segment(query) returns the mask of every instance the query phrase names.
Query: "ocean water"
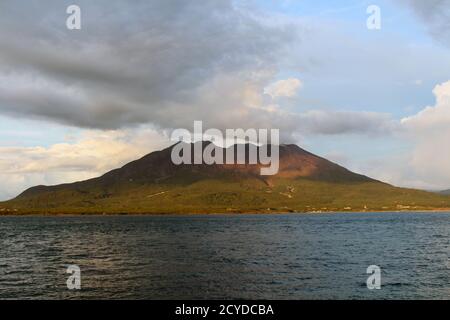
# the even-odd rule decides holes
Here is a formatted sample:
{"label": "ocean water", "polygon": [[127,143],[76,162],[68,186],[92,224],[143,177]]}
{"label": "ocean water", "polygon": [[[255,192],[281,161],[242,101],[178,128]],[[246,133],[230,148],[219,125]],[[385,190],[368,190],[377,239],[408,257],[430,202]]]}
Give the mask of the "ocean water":
{"label": "ocean water", "polygon": [[[348,213],[344,214],[236,215],[146,216],[35,217],[0,217],[0,299],[450,299],[450,213]],[[381,290],[369,290],[365,284],[369,275],[365,272],[370,264],[381,267]],[[81,270],[81,290],[67,289],[67,265],[77,264]]]}

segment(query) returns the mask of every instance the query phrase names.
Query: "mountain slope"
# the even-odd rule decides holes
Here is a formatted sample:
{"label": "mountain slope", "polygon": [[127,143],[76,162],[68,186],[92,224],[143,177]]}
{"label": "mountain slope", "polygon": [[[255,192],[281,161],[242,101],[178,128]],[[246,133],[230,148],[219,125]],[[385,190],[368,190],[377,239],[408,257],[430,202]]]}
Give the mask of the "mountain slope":
{"label": "mountain slope", "polygon": [[[28,189],[11,201],[0,203],[1,212],[21,214],[34,213],[208,213],[235,212],[278,212],[392,210],[416,210],[450,208],[450,197],[416,190],[397,188],[362,175],[354,173],[336,164],[308,152],[295,145],[280,145],[280,168],[278,174],[273,176],[260,176],[260,165],[208,165],[204,164],[192,165],[174,165],[171,160],[172,147],[151,153],[118,169],[113,170],[100,177],[75,183],[52,186],[39,186]],[[209,143],[203,143],[202,148],[206,147]],[[250,145],[246,145],[247,152]]]}

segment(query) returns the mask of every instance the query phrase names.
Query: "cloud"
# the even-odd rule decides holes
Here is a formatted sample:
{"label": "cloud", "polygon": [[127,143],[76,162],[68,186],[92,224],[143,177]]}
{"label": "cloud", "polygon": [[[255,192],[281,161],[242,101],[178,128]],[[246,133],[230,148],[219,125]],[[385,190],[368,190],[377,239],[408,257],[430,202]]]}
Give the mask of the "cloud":
{"label": "cloud", "polygon": [[85,131],[74,142],[59,143],[46,147],[0,147],[0,178],[2,182],[0,186],[0,200],[5,200],[13,197],[29,187],[42,184],[49,185],[71,182],[92,178],[103,174],[108,171],[121,166],[144,155],[153,150],[157,150],[169,145],[170,141],[164,136],[154,130],[141,128],[130,130],[117,130],[111,131],[89,130]]}
{"label": "cloud", "polygon": [[402,2],[410,7],[416,15],[426,26],[431,35],[437,40],[450,47],[450,0],[429,0],[425,1],[421,0],[400,0]]}
{"label": "cloud", "polygon": [[273,99],[279,97],[293,97],[297,94],[298,90],[302,87],[303,83],[298,79],[294,78],[288,78],[290,79],[276,81],[265,88],[264,89],[264,93],[270,95]]}
{"label": "cloud", "polygon": [[222,0],[205,3],[177,0],[136,1],[132,7],[120,1],[78,1],[82,14],[82,29],[78,31],[65,29],[65,10],[70,1],[47,1],[20,3],[16,1],[5,1],[0,16],[0,113],[19,118],[36,118],[82,128],[112,130],[150,123],[161,129],[190,128],[195,120],[203,120],[205,126],[223,129],[231,127],[256,128],[280,128],[287,140],[296,132],[334,134],[373,131],[383,117],[355,112],[349,114],[320,111],[314,112],[289,112],[282,106],[266,98],[294,97],[303,84],[298,78],[291,78],[275,81],[287,51],[303,36],[303,24],[286,19],[278,19],[239,7],[228,0]]}
{"label": "cloud", "polygon": [[[376,131],[381,130],[386,135],[380,135],[370,141],[363,139],[364,146],[358,145],[358,152],[353,154],[349,151],[345,152],[341,149],[325,151],[326,157],[334,160],[352,170],[389,183],[398,186],[430,190],[441,190],[450,189],[450,148],[446,147],[450,140],[450,80],[435,86],[433,90],[435,97],[435,105],[425,106],[419,113],[397,120],[392,119],[389,115],[367,113],[365,118],[361,118],[361,112],[353,116],[359,119],[351,122],[352,115],[343,112],[339,117],[330,113],[319,116],[326,118],[332,118],[332,124],[339,123],[339,118],[347,119],[345,125],[354,123],[354,127],[343,130],[367,132],[363,127],[371,128]],[[330,144],[333,148],[337,145],[341,147],[352,145],[353,141],[345,137],[344,143],[336,143],[337,139],[334,140],[335,144]],[[321,119],[319,128],[322,133],[326,127],[326,120]],[[341,131],[330,126],[330,133],[336,133]]]}
{"label": "cloud", "polygon": [[374,112],[331,111],[312,110],[299,115],[298,117],[301,122],[302,126],[300,130],[306,133],[313,134],[323,134],[327,135],[346,134],[389,134],[396,130],[398,126],[389,114],[378,113]]}
{"label": "cloud", "polygon": [[433,92],[436,99],[435,105],[431,106],[426,106],[423,110],[412,116],[401,119],[401,124],[407,136],[414,144],[413,150],[409,158],[408,163],[414,176],[425,184],[435,189],[446,189],[450,188],[450,148],[446,147],[450,139],[450,80],[434,87]]}
{"label": "cloud", "polygon": [[16,1],[3,1],[0,16],[0,79],[0,112],[18,117],[36,117],[84,128],[116,129],[143,123],[152,123],[163,128],[172,128],[191,124],[193,119],[202,119],[209,115],[208,121],[215,127],[225,126],[223,118],[245,125],[246,119],[241,117],[249,107],[241,98],[250,95],[262,95],[262,88],[274,78],[277,71],[276,58],[298,35],[286,26],[258,18],[253,12],[236,7],[230,0],[221,0],[205,3],[194,1],[173,0],[137,1],[131,6],[121,1],[77,1],[82,13],[82,29],[78,31],[66,30],[65,25],[67,1],[32,1],[20,4]]}
{"label": "cloud", "polygon": [[[389,152],[380,152],[362,162],[356,163],[351,159],[346,162],[349,168],[386,182],[399,186],[430,190],[442,190],[450,188],[450,148],[446,147],[450,139],[450,80],[435,86],[433,91],[436,101],[434,105],[425,107],[417,114],[401,119],[397,124],[390,139],[397,140]],[[382,145],[386,145],[385,140]]]}
{"label": "cloud", "polygon": [[448,81],[436,86],[433,90],[433,93],[436,99],[436,104],[433,106],[427,106],[417,114],[409,117],[404,118],[401,120],[402,124],[408,128],[413,129],[416,131],[421,130],[431,131],[444,129],[449,126],[450,122],[450,81]]}

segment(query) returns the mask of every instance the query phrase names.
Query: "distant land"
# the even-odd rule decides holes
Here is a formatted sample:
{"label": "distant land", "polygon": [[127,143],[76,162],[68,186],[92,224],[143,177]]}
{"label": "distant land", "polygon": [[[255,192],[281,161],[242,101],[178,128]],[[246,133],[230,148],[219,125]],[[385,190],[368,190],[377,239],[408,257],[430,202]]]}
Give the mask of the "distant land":
{"label": "distant land", "polygon": [[[280,170],[275,176],[260,176],[260,165],[214,164],[191,164],[174,165],[171,160],[171,147],[151,153],[118,169],[113,170],[97,178],[78,182],[53,186],[38,186],[28,189],[14,199],[0,203],[0,214],[133,214],[196,213],[274,213],[297,212],[396,211],[444,210],[450,209],[450,196],[426,191],[396,187],[350,171],[343,167],[309,152],[293,144],[280,145]],[[208,143],[203,143],[203,149]]]}

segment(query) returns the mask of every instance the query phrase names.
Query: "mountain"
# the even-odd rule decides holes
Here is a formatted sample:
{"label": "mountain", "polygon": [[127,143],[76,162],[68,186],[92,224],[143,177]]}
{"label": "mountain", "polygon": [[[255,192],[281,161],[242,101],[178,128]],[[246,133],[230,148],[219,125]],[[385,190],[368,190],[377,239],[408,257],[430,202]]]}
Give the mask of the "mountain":
{"label": "mountain", "polygon": [[443,195],[450,195],[450,189],[445,190],[438,192]]}
{"label": "mountain", "polygon": [[[29,214],[60,214],[181,213],[300,212],[335,211],[372,211],[441,209],[450,208],[450,197],[422,191],[395,187],[359,174],[354,173],[336,164],[291,144],[279,146],[279,172],[272,176],[260,176],[261,165],[248,164],[248,156],[245,164],[188,164],[174,165],[171,159],[172,149],[175,145],[160,151],[153,152],[118,169],[113,170],[97,178],[73,183],[53,186],[38,186],[28,189],[14,199],[6,202],[0,202],[0,213]],[[200,147],[204,149],[209,143],[204,142]],[[250,145],[245,145],[247,156]],[[188,146],[193,150],[194,144]],[[236,150],[237,145],[230,147]]]}

